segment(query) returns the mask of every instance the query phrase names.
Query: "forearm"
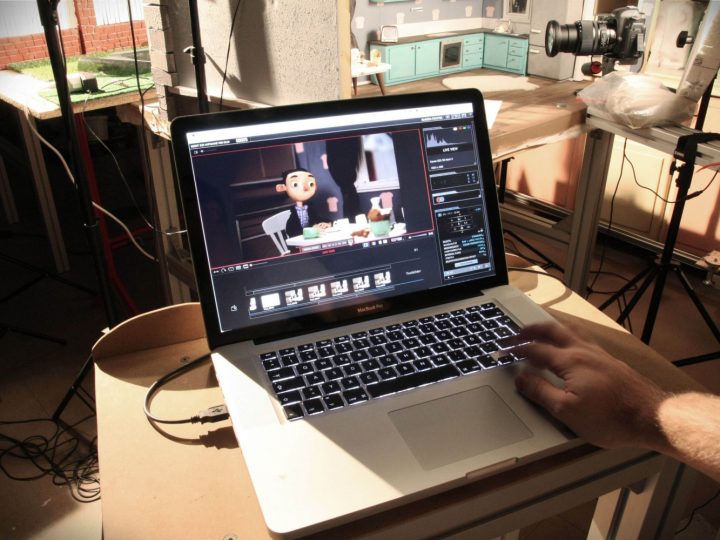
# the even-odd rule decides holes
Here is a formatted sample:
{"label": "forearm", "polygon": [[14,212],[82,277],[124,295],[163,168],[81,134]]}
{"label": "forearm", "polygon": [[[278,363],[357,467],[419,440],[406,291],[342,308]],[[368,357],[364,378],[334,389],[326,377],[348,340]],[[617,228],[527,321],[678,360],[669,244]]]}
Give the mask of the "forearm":
{"label": "forearm", "polygon": [[711,394],[685,393],[686,394],[671,395],[660,404],[657,413],[657,422],[663,435],[654,449],[692,466],[716,480],[720,480],[720,397]]}

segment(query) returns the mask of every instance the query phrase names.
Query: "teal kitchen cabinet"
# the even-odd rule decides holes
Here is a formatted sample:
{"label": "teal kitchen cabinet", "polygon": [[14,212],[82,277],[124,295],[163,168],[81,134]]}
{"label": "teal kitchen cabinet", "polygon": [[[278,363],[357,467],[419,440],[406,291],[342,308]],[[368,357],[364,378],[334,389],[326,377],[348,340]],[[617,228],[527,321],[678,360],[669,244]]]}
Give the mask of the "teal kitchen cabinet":
{"label": "teal kitchen cabinet", "polygon": [[488,33],[485,37],[483,56],[483,67],[497,69],[523,75],[526,73],[528,44],[528,40],[524,38]]}
{"label": "teal kitchen cabinet", "polygon": [[430,75],[439,74],[440,66],[440,40],[432,40],[430,41],[424,41],[416,43],[415,70],[415,74],[417,77]]}
{"label": "teal kitchen cabinet", "polygon": [[484,67],[506,70],[509,41],[509,37],[492,34],[487,34],[485,38],[483,57],[483,63]]}
{"label": "teal kitchen cabinet", "polygon": [[440,40],[424,40],[415,42],[393,45],[373,45],[372,48],[377,48],[381,54],[382,61],[388,63],[392,66],[385,76],[385,84],[393,84],[410,81],[427,77],[438,75],[440,70]]}
{"label": "teal kitchen cabinet", "polygon": [[462,68],[465,69],[470,69],[481,68],[483,65],[483,57],[485,34],[481,33],[464,36],[463,45]]}

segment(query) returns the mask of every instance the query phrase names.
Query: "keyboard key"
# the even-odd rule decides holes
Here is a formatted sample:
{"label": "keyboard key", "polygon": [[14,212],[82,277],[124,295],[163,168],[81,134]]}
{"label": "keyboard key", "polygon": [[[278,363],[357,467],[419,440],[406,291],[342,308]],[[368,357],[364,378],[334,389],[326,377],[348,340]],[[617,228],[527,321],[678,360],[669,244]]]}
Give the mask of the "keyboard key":
{"label": "keyboard key", "polygon": [[285,366],[290,366],[298,364],[299,362],[297,355],[293,354],[281,357],[281,361],[284,367]]}
{"label": "keyboard key", "polygon": [[375,335],[371,336],[370,341],[374,346],[381,345],[387,343],[388,339],[387,338],[384,334],[379,334],[381,335]]}
{"label": "keyboard key", "polygon": [[301,388],[305,386],[305,382],[302,377],[295,377],[290,379],[278,381],[272,383],[273,388],[276,394],[278,394],[285,391],[297,389]]}
{"label": "keyboard key", "polygon": [[391,394],[432,383],[458,376],[459,373],[455,367],[450,365],[418,372],[406,376],[379,382],[372,385],[369,385],[365,388],[371,397],[375,398]]}
{"label": "keyboard key", "polygon": [[387,353],[391,354],[396,353],[402,350],[403,348],[401,344],[397,342],[391,342],[386,345],[385,348],[387,352]]}
{"label": "keyboard key", "polygon": [[293,420],[304,417],[304,412],[300,404],[296,403],[297,404],[288,405],[283,407],[286,416],[289,420]]}
{"label": "keyboard key", "polygon": [[322,391],[326,394],[330,394],[338,392],[341,390],[340,384],[338,382],[333,380],[322,384],[321,387]]}
{"label": "keyboard key", "polygon": [[368,349],[368,354],[373,357],[379,357],[383,356],[387,354],[385,350],[382,346],[373,346]]}
{"label": "keyboard key", "polygon": [[314,363],[315,369],[316,371],[320,371],[328,369],[334,367],[334,365],[331,359],[327,358],[321,358]]}
{"label": "keyboard key", "polygon": [[301,393],[304,399],[316,398],[321,396],[320,388],[316,386],[310,386],[301,390]]}
{"label": "keyboard key", "polygon": [[419,339],[415,338],[408,338],[401,341],[405,349],[411,349],[416,347],[420,345]]}
{"label": "keyboard key", "polygon": [[284,348],[279,351],[280,355],[281,356],[294,355],[295,353],[295,349],[293,348]]}
{"label": "keyboard key", "polygon": [[505,314],[500,309],[496,308],[491,308],[493,309],[483,309],[480,313],[484,319],[491,319],[504,316]]}
{"label": "keyboard key", "polygon": [[328,395],[324,396],[323,399],[328,410],[339,408],[344,406],[344,401],[339,393],[335,393]]}
{"label": "keyboard key", "polygon": [[351,351],[350,356],[353,361],[358,362],[370,358],[370,356],[367,350],[357,350],[352,352]]}
{"label": "keyboard key", "polygon": [[335,366],[340,367],[344,366],[350,363],[351,362],[350,358],[348,354],[340,354],[334,358],[333,362]]}
{"label": "keyboard key", "polygon": [[[296,368],[299,375],[305,375],[314,372],[314,368],[313,363],[309,362],[307,363],[302,363],[298,364]],[[289,369],[291,370],[293,368],[283,368],[285,369]]]}
{"label": "keyboard key", "polygon": [[432,365],[429,359],[420,359],[413,362],[412,363],[415,368],[419,371],[420,371],[432,368]]}
{"label": "keyboard key", "polygon": [[268,371],[267,373],[270,381],[277,381],[294,377],[295,375],[294,369],[290,367],[287,367]]}
{"label": "keyboard key", "polygon": [[398,364],[399,360],[393,355],[389,355],[380,359],[380,362],[383,366],[388,367],[393,366]]}
{"label": "keyboard key", "polygon": [[315,348],[313,344],[311,343],[301,345],[296,348],[300,352],[311,351]]}
{"label": "keyboard key", "polygon": [[341,387],[347,390],[348,389],[358,388],[360,385],[357,377],[352,376],[354,377],[346,377],[340,380]]}
{"label": "keyboard key", "polygon": [[482,368],[480,364],[474,360],[465,360],[454,364],[463,374],[473,373],[472,372],[480,371]]}
{"label": "keyboard key", "polygon": [[366,385],[369,384],[373,383],[378,382],[379,378],[376,372],[374,371],[369,371],[371,372],[362,373],[359,377],[361,382]]}
{"label": "keyboard key", "polygon": [[395,367],[397,371],[400,376],[405,376],[411,374],[416,371],[414,367],[411,363],[407,362],[409,363],[402,363]]}
{"label": "keyboard key", "polygon": [[430,348],[426,346],[422,346],[414,349],[413,351],[417,358],[426,358],[430,356],[433,354]]}
{"label": "keyboard key", "polygon": [[295,390],[290,391],[281,393],[277,396],[279,400],[282,405],[286,405],[298,402],[302,399],[299,391]]}
{"label": "keyboard key", "polygon": [[509,329],[503,326],[501,326],[495,330],[495,334],[500,338],[505,338],[514,335],[514,333]]}
{"label": "keyboard key", "polygon": [[371,345],[368,339],[364,338],[360,339],[357,339],[353,340],[352,345],[355,350],[366,349],[371,346]]}
{"label": "keyboard key", "polygon": [[412,360],[415,359],[414,355],[409,351],[402,351],[396,354],[397,359],[402,362],[407,362]]}
{"label": "keyboard key", "polygon": [[325,411],[322,399],[309,399],[311,400],[304,401],[303,405],[308,415],[318,414]]}
{"label": "keyboard key", "polygon": [[276,359],[278,358],[278,353],[274,351],[263,353],[262,353],[259,358],[263,361],[267,360]]}
{"label": "keyboard key", "polygon": [[322,373],[316,372],[314,372],[314,373],[307,374],[305,378],[306,380],[308,385],[314,385],[319,384],[325,382],[325,379]]}
{"label": "keyboard key", "polygon": [[345,376],[348,377],[361,373],[362,371],[359,365],[355,364],[350,364],[348,365],[343,367],[342,370]]}
{"label": "keyboard key", "polygon": [[344,377],[344,374],[340,368],[332,368],[325,371],[324,374],[327,380],[335,380]]}
{"label": "keyboard key", "polygon": [[315,360],[319,357],[318,356],[315,350],[309,350],[305,351],[301,351],[300,354],[300,359],[303,361],[310,361]]}
{"label": "keyboard key", "polygon": [[478,362],[482,365],[482,367],[486,369],[490,369],[496,367],[500,365],[495,359],[489,356],[483,356],[478,358],[477,357]]}
{"label": "keyboard key", "polygon": [[494,352],[498,350],[498,346],[494,343],[484,343],[479,346],[484,352],[488,354]]}
{"label": "keyboard key", "polygon": [[449,347],[445,342],[441,342],[431,345],[431,349],[432,349],[434,353],[438,354],[447,352],[451,349]]}
{"label": "keyboard key", "polygon": [[439,354],[441,355],[437,355],[432,358],[432,363],[436,366],[441,366],[449,364],[450,362],[449,358],[444,354]]}
{"label": "keyboard key", "polygon": [[354,389],[343,392],[343,396],[346,401],[350,405],[362,402],[368,400],[368,395],[363,389],[359,388],[358,389]]}
{"label": "keyboard key", "polygon": [[267,358],[263,360],[262,361],[263,366],[266,371],[277,369],[281,367],[281,364],[279,358],[275,357],[270,357],[272,358]]}
{"label": "keyboard key", "polygon": [[335,349],[339,354],[345,353],[349,352],[353,350],[351,343],[347,342],[343,342],[343,343],[336,344]]}
{"label": "keyboard key", "polygon": [[369,359],[371,360],[366,360],[360,363],[362,369],[367,372],[370,371],[376,370],[380,368],[380,363],[375,359]]}
{"label": "keyboard key", "polygon": [[380,379],[382,380],[386,380],[391,379],[397,377],[397,372],[391,367],[385,367],[387,368],[382,368],[377,372]]}

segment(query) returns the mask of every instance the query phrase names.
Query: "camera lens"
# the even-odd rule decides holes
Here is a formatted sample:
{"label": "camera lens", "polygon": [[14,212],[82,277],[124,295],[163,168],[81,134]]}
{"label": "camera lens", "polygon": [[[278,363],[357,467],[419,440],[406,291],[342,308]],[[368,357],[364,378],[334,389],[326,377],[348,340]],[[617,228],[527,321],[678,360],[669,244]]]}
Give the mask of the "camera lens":
{"label": "camera lens", "polygon": [[555,56],[560,52],[574,52],[578,42],[578,27],[574,24],[568,24],[562,25],[554,20],[548,22],[546,29],[545,46],[546,54],[551,57]]}
{"label": "camera lens", "polygon": [[608,22],[604,20],[593,21],[589,20],[581,20],[571,24],[560,25],[556,20],[550,20],[547,25],[546,29],[545,44],[546,54],[551,57],[555,56],[561,52],[568,52],[580,56],[604,54],[610,50],[615,41],[616,34],[614,29],[608,27]]}

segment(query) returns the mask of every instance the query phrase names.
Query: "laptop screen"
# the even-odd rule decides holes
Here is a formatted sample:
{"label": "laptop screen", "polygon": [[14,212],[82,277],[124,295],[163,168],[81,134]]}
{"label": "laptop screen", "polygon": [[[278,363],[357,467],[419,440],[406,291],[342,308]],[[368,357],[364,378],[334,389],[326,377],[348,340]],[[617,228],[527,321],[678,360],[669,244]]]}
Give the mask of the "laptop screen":
{"label": "laptop screen", "polygon": [[305,331],[469,293],[468,284],[474,284],[471,294],[479,294],[478,283],[498,284],[506,281],[494,187],[487,129],[480,94],[445,92],[417,97],[385,98],[224,113],[180,119],[173,123],[173,140],[184,199],[194,263],[206,321],[222,336],[261,339],[287,332]]}

